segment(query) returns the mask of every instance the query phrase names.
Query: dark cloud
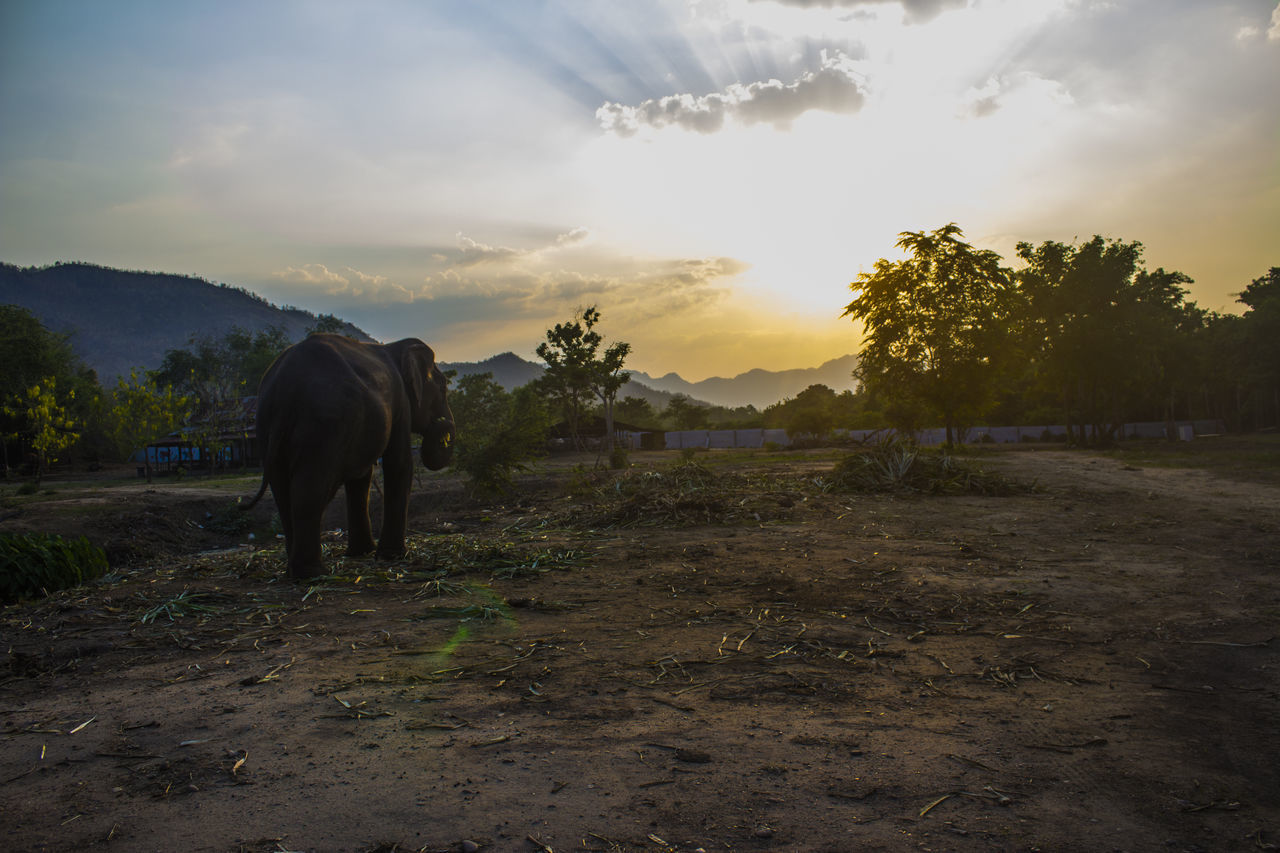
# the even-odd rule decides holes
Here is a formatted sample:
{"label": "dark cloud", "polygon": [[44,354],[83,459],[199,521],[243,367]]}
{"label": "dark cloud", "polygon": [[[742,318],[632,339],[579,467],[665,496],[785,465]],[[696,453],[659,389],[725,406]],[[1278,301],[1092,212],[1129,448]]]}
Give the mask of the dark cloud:
{"label": "dark cloud", "polygon": [[597,115],[603,128],[620,136],[631,136],[643,126],[662,127],[673,125],[704,134],[713,133],[723,128],[726,119],[733,118],[746,124],[770,123],[782,128],[810,109],[836,113],[853,113],[862,107],[864,95],[853,73],[850,60],[842,54],[824,55],[822,67],[817,71],[807,73],[788,85],[777,80],[731,85],[722,92],[699,96],[680,94],[645,101],[636,106],[608,103],[598,109]]}

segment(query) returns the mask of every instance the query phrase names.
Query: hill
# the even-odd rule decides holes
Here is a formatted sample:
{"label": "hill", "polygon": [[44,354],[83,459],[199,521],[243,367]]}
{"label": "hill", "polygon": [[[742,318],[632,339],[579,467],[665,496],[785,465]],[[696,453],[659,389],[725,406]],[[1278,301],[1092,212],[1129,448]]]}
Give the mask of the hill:
{"label": "hill", "polygon": [[[244,289],[189,276],[120,270],[84,263],[63,263],[37,268],[0,263],[0,304],[15,304],[31,310],[50,330],[69,334],[74,351],[97,373],[101,384],[108,385],[134,368],[153,369],[160,365],[167,350],[186,347],[193,336],[221,337],[234,326],[255,332],[272,326],[283,328],[292,341],[301,339],[319,320],[313,313],[294,307],[279,307]],[[678,393],[698,401],[731,407],[753,405],[762,409],[820,382],[840,391],[854,387],[850,375],[857,358],[847,355],[816,368],[780,371],[754,369],[730,378],[716,377],[692,383],[673,373],[657,378],[636,370],[618,397],[640,396],[661,410]],[[442,362],[442,368],[456,370],[459,376],[488,371],[509,391],[542,375],[543,367],[509,352],[478,362]],[[349,323],[346,332],[366,342],[373,338]]]}
{"label": "hill", "polygon": [[[167,350],[185,347],[192,336],[221,336],[235,326],[255,332],[273,326],[283,328],[292,340],[300,340],[319,320],[314,314],[297,308],[279,308],[247,290],[192,277],[158,273],[126,271],[82,263],[63,263],[41,268],[0,264],[0,304],[14,304],[28,309],[51,330],[71,334],[70,342],[78,355],[97,372],[101,384],[112,385],[118,375],[127,376],[132,368],[157,368]],[[346,332],[367,341],[373,339],[349,323]]]}
{"label": "hill", "polygon": [[730,378],[714,377],[692,383],[672,372],[656,379],[642,372],[633,372],[633,379],[655,389],[673,394],[680,393],[718,405],[731,406],[753,405],[762,408],[796,395],[811,385],[824,384],[838,392],[853,390],[856,384],[852,378],[852,372],[857,364],[857,357],[851,354],[829,361],[818,367],[777,371],[770,371],[757,368]]}
{"label": "hill", "polygon": [[[456,371],[458,377],[487,372],[493,374],[494,381],[510,391],[542,376],[545,370],[541,365],[524,359],[511,352],[507,352],[479,362],[441,362],[442,369]],[[619,394],[619,400],[631,396],[644,398],[658,409],[663,409],[675,394],[671,392],[660,391],[639,382],[634,379],[624,385]]]}
{"label": "hill", "polygon": [[[761,409],[797,394],[813,384],[824,384],[838,391],[850,390],[855,386],[850,373],[856,365],[856,356],[851,355],[829,361],[817,368],[771,371],[755,369],[731,378],[716,377],[691,383],[673,372],[656,379],[641,371],[631,371],[633,379],[620,391],[619,400],[628,396],[642,397],[661,409],[677,394],[684,394],[698,401],[730,407],[753,405]],[[541,376],[543,371],[541,366],[509,352],[478,362],[441,363],[443,368],[455,370],[461,376],[484,372],[492,373],[496,382],[511,390]]]}

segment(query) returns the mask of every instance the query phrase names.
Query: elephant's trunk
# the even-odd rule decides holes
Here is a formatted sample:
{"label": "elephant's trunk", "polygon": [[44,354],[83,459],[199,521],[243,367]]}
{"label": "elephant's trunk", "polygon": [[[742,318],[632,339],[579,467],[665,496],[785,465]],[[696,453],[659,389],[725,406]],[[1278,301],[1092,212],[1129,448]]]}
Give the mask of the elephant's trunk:
{"label": "elephant's trunk", "polygon": [[434,421],[423,436],[421,448],[421,459],[424,466],[430,470],[439,470],[448,466],[452,460],[455,425],[451,418],[441,417]]}

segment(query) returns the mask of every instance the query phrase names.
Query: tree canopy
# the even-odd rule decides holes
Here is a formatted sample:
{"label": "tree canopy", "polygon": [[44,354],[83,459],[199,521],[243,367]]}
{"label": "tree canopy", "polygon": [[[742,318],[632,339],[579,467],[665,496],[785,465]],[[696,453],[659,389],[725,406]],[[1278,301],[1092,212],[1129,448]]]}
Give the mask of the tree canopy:
{"label": "tree canopy", "polygon": [[939,417],[946,428],[947,442],[953,442],[957,428],[972,422],[998,388],[1014,298],[1011,274],[994,251],[976,249],[962,239],[962,231],[954,222],[931,232],[902,232],[896,245],[910,256],[900,261],[878,260],[872,273],[861,273],[850,287],[855,296],[842,313],[864,324],[864,339],[856,375],[871,393],[883,399],[900,427],[915,428],[926,414]]}
{"label": "tree canopy", "polygon": [[908,258],[894,262],[882,259],[853,283],[854,299],[843,312],[865,327],[857,376],[870,412],[880,410],[891,425],[910,430],[942,422],[951,441],[957,429],[981,421],[1029,425],[1066,422],[1071,440],[1081,443],[1106,443],[1118,439],[1120,426],[1130,421],[1220,417],[1231,428],[1280,425],[1280,266],[1252,282],[1240,293],[1244,316],[1209,313],[1187,299],[1188,275],[1162,268],[1146,269],[1142,244],[1097,236],[1077,245],[1051,241],[1017,244],[1018,270],[1010,271],[995,252],[974,250],[954,223],[932,232],[903,232],[897,244]]}
{"label": "tree canopy", "polygon": [[616,342],[601,351],[604,338],[595,328],[600,319],[600,312],[594,305],[582,310],[570,321],[558,324],[546,332],[546,340],[537,347],[537,355],[548,365],[541,385],[561,407],[577,446],[581,447],[580,423],[590,400],[598,398],[604,410],[607,446],[611,451],[613,436],[613,410],[618,392],[631,376],[622,368],[630,351],[630,343]]}

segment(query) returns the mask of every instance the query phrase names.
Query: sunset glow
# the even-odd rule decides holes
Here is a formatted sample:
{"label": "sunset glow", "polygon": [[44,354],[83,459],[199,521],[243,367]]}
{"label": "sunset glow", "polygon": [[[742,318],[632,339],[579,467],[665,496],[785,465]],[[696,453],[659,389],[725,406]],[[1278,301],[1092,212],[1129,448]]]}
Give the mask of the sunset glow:
{"label": "sunset glow", "polygon": [[449,360],[477,360],[508,349],[529,358],[546,328],[585,304],[598,304],[607,336],[633,343],[631,365],[655,375],[675,370],[690,379],[813,365],[857,350],[855,329],[840,317],[852,279],[895,251],[897,233],[958,222],[971,242],[1012,258],[1016,241],[1087,239],[1094,234],[1144,242],[1148,264],[1181,270],[1195,279],[1191,296],[1208,309],[1235,310],[1231,296],[1275,263],[1280,217],[1279,17],[1275,0],[1103,2],[1096,0],[705,0],[611,4],[564,0],[545,3],[260,3],[179,4],[9,3],[0,12],[0,101],[8,120],[0,138],[0,260],[27,265],[72,260],[196,275],[245,287],[273,300],[346,317],[381,339],[420,335]]}

